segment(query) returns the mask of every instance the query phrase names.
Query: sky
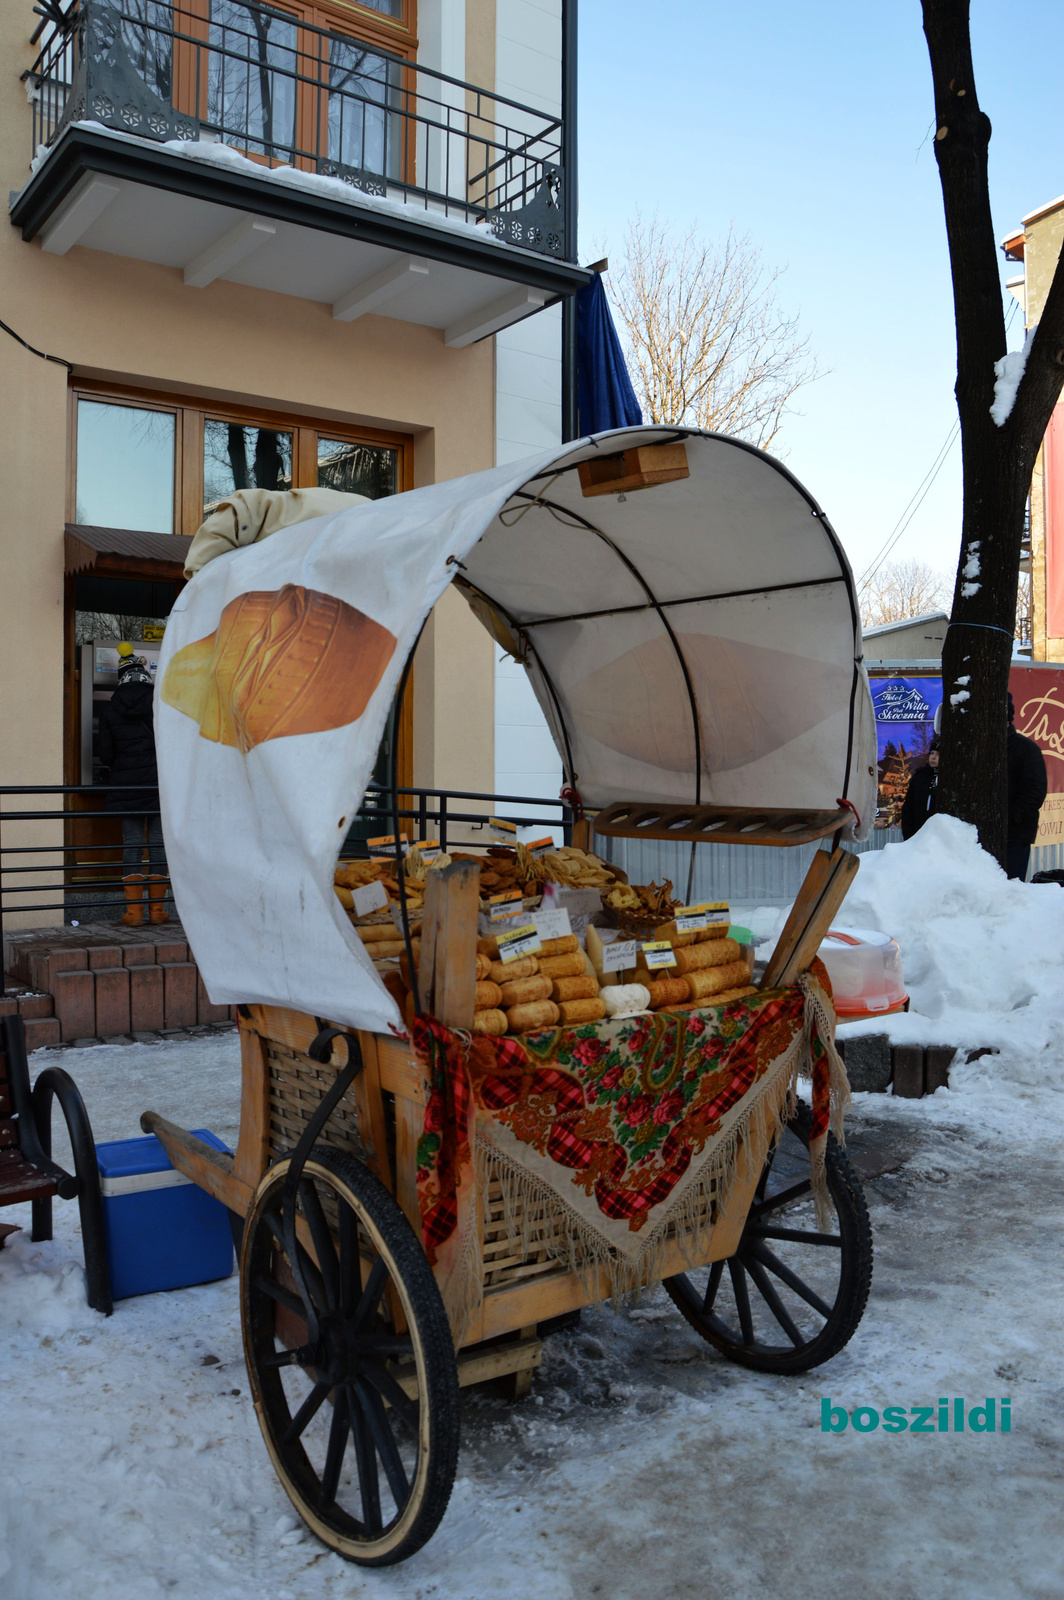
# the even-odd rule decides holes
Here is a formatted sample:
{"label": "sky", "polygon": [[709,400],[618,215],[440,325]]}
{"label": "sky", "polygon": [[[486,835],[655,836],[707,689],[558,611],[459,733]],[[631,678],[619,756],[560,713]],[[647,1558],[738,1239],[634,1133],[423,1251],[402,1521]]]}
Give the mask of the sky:
{"label": "sky", "polygon": [[[827,511],[859,575],[884,544],[945,443],[956,419],[953,307],[939,178],[933,151],[934,100],[918,0],[745,0],[659,0],[651,7],[628,0],[581,0],[579,58],[580,259],[619,254],[626,223],[637,210],[684,229],[696,222],[706,236],[748,232],[769,267],[787,267],[778,289],[781,305],[799,318],[825,376],[801,391],[773,448]],[[973,0],[973,55],[980,106],[991,117],[990,180],[996,241],[1019,226],[1022,216],[1064,192],[1064,100],[1059,91],[1059,63],[1064,57],[1064,7],[1056,0]],[[960,543],[960,443],[956,443],[890,559],[918,558],[953,575]],[[1010,346],[1023,343],[1022,318],[1018,308],[1010,327]],[[1020,271],[1000,255],[1002,281]]]}

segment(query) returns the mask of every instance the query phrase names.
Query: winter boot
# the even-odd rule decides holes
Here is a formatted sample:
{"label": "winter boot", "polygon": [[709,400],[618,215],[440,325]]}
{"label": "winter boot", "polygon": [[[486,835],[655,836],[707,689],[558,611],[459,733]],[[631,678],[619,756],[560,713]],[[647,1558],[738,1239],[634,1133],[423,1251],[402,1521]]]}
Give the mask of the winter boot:
{"label": "winter boot", "polygon": [[127,909],[121,919],[122,924],[132,927],[140,927],[143,922],[143,906],[142,902],[144,879],[139,873],[124,876],[125,893]]}
{"label": "winter boot", "polygon": [[155,924],[166,923],[170,920],[163,904],[167,890],[167,879],[152,875],[148,880],[148,893],[150,904],[150,923]]}

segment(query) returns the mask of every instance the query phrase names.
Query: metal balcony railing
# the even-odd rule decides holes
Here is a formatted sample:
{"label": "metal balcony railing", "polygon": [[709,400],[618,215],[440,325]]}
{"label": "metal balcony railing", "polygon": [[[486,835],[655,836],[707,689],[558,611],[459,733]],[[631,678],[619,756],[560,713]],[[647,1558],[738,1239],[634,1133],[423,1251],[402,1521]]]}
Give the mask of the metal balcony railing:
{"label": "metal balcony railing", "polygon": [[72,123],[90,123],[157,143],[209,140],[225,145],[267,168],[280,166],[339,179],[361,193],[485,227],[509,243],[561,260],[571,259],[563,225],[562,123],[559,119],[395,55],[347,34],[316,28],[290,13],[243,0],[75,0],[66,12],[48,0],[46,42],[25,78],[33,112],[31,156],[36,159]]}

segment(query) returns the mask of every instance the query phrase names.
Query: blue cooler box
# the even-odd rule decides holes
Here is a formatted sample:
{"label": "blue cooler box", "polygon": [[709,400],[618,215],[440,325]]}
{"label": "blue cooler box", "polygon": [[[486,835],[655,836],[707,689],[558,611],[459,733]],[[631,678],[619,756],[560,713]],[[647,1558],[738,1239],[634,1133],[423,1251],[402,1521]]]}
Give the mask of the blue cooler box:
{"label": "blue cooler box", "polygon": [[[233,1269],[234,1253],[228,1210],[218,1201],[173,1168],[157,1136],[149,1136],[96,1145],[101,1180],[105,1230],[113,1299],[179,1288],[228,1277]],[[207,1130],[195,1130],[195,1136],[222,1152],[229,1153],[226,1145]]]}

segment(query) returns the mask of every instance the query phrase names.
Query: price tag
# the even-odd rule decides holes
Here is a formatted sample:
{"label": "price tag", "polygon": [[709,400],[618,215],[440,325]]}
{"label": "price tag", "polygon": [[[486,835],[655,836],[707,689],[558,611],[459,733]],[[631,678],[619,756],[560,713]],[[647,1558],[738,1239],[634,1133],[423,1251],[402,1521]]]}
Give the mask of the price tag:
{"label": "price tag", "polygon": [[704,903],[698,905],[678,908],[675,914],[675,920],[678,932],[689,932],[702,930],[712,924],[727,923],[730,917],[730,909],[728,903]]}
{"label": "price tag", "polygon": [[353,890],[353,904],[356,915],[363,916],[387,906],[388,902],[387,892],[379,881],[375,881]]}
{"label": "price tag", "polygon": [[643,943],[641,947],[647,968],[653,970],[669,967],[675,965],[675,954],[671,945],[668,941],[652,941]]}
{"label": "price tag", "polygon": [[[394,859],[396,843],[395,835],[373,837],[367,840],[367,845],[370,851],[371,858],[380,858],[383,852],[387,851],[392,859]],[[401,838],[401,851],[404,856],[410,848],[410,842],[405,834]]]}
{"label": "price tag", "polygon": [[556,846],[553,837],[549,835],[529,842],[524,846],[535,859],[542,859],[546,854],[555,852]]}
{"label": "price tag", "polygon": [[506,964],[539,950],[541,946],[540,936],[535,926],[524,926],[510,932],[498,935],[497,942],[501,961]]}
{"label": "price tag", "polygon": [[440,842],[437,838],[418,842],[416,847],[423,861],[428,863],[434,860],[441,852]]}
{"label": "price tag", "polygon": [[490,919],[492,923],[509,920],[523,915],[524,911],[522,895],[520,891],[492,896],[489,901],[490,913]]}
{"label": "price tag", "polygon": [[533,921],[541,939],[545,940],[566,937],[571,934],[571,925],[568,911],[564,908],[533,913]]}
{"label": "price tag", "polygon": [[516,846],[517,838],[517,825],[504,819],[489,817],[488,824],[490,837],[495,842],[512,846]]}
{"label": "price tag", "polygon": [[603,973],[625,970],[636,966],[638,947],[636,940],[618,940],[603,946],[602,959],[602,967]]}

